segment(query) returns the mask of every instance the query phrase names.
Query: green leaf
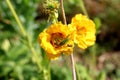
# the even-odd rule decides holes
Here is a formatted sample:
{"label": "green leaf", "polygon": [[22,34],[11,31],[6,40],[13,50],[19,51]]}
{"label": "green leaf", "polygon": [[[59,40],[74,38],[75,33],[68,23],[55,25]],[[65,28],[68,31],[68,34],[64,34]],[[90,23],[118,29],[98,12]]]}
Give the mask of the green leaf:
{"label": "green leaf", "polygon": [[106,80],[106,75],[105,71],[102,70],[99,74],[97,78],[97,80]]}
{"label": "green leaf", "polygon": [[97,30],[100,29],[101,25],[102,25],[101,22],[100,18],[96,17],[95,19],[94,17],[94,20]]}

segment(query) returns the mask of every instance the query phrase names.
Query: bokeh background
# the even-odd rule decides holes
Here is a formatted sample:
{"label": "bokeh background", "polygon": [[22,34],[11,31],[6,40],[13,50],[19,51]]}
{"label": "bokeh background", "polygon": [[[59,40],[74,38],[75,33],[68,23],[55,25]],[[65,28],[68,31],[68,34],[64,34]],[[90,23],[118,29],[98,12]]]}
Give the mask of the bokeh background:
{"label": "bokeh background", "polygon": [[[96,26],[96,35],[97,39],[96,40],[96,44],[90,47],[85,50],[81,50],[76,46],[74,50],[74,59],[76,63],[77,76],[78,80],[120,80],[120,0],[83,0],[85,4],[86,9],[90,18],[91,19],[95,22]],[[20,31],[16,22],[8,6],[5,1],[6,0],[0,0],[0,80],[44,80],[40,78],[42,77],[42,73],[38,72],[38,69],[36,65],[35,60],[32,55],[29,49],[26,45],[24,39],[20,35]],[[40,3],[41,3],[41,0],[11,0],[12,3],[20,19],[25,27],[25,29],[33,42],[33,43],[37,53],[38,51],[39,58],[43,57],[44,55],[40,53],[40,47],[38,41],[38,35],[42,30],[48,26],[47,21],[47,15],[41,12],[42,10]],[[50,62],[51,72],[51,80],[72,80],[71,64],[70,61],[69,56],[62,56],[64,57],[60,57],[60,59],[53,61]],[[80,7],[81,1],[79,0],[64,0],[64,5],[67,21],[67,23],[70,23],[73,16],[78,13],[83,13],[81,6]],[[62,22],[61,12],[59,9],[59,20],[61,20]],[[45,61],[43,61],[42,65],[47,65]]]}

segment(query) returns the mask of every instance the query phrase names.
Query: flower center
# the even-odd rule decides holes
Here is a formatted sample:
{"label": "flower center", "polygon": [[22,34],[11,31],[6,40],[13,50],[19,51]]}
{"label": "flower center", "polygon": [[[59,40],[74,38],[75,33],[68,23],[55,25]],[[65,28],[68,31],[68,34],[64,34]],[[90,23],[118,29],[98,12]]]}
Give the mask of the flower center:
{"label": "flower center", "polygon": [[77,28],[77,34],[82,35],[80,34],[84,34],[82,33],[86,34],[86,30],[83,26],[82,28],[77,27],[76,30]]}
{"label": "flower center", "polygon": [[59,48],[57,47],[61,46],[61,42],[65,39],[65,36],[61,33],[53,33],[51,36],[51,37],[50,41],[52,45],[56,48]]}

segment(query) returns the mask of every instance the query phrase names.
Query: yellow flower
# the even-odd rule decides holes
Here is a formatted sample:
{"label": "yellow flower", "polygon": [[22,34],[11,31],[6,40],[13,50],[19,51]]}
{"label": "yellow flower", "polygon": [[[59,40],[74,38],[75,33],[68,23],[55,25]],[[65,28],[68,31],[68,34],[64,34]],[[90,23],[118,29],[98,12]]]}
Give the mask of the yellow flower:
{"label": "yellow flower", "polygon": [[66,25],[64,25],[60,22],[53,24],[42,32],[42,33],[39,34],[39,38],[38,39],[41,46],[46,52],[48,54],[46,54],[49,59],[55,59],[59,57],[62,53],[65,54],[71,54],[73,50],[74,44],[72,36],[70,35],[72,32],[71,28],[70,30],[69,27]]}
{"label": "yellow flower", "polygon": [[85,16],[81,14],[77,14],[76,16],[72,18],[72,21],[70,25],[68,26],[73,27],[77,28],[76,29],[75,34],[74,41],[78,46],[79,47],[83,49],[84,49],[94,44],[96,39],[95,34],[96,30],[95,29],[95,25],[93,21],[89,19]]}

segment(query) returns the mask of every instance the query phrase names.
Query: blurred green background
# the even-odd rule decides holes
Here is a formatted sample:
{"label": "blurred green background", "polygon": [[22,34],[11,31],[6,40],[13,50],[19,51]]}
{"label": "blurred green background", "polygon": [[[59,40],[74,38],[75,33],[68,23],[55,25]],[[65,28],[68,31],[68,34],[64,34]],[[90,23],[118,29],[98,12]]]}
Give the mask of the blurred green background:
{"label": "blurred green background", "polygon": [[[97,36],[96,43],[94,46],[92,46],[85,50],[81,50],[76,47],[75,46],[74,53],[74,57],[76,64],[77,76],[77,80],[120,80],[120,27],[120,0],[84,0],[86,9],[90,18],[95,22],[96,26],[96,31],[97,29],[96,36]],[[0,0],[0,80],[45,80],[41,78],[43,77],[42,72],[39,72],[34,58],[31,53],[24,39],[20,34],[21,34],[17,24],[8,6],[5,1],[6,0]],[[21,21],[25,27],[24,27],[27,32],[28,33],[31,40],[35,49],[38,54],[40,59],[45,56],[43,55],[45,54],[41,54],[41,50],[39,45],[38,42],[38,35],[44,28],[48,26],[46,18],[47,16],[42,13],[42,9],[40,7],[41,0],[11,0],[12,3]],[[50,62],[51,72],[51,80],[72,80],[72,74],[70,64],[71,66],[70,60],[68,56],[64,56],[62,59],[62,57],[58,60]],[[80,7],[81,1],[79,0],[64,0],[64,6],[66,14],[67,22],[68,23],[70,23],[71,19],[75,14],[79,13],[83,13],[82,10],[81,5]],[[62,20],[61,13],[59,10],[59,20]],[[42,65],[47,65],[46,61],[43,61]]]}

